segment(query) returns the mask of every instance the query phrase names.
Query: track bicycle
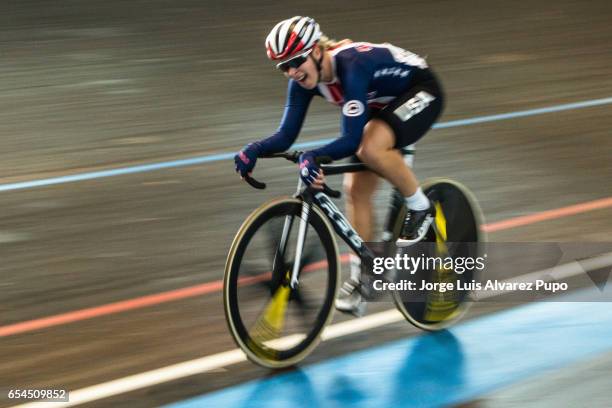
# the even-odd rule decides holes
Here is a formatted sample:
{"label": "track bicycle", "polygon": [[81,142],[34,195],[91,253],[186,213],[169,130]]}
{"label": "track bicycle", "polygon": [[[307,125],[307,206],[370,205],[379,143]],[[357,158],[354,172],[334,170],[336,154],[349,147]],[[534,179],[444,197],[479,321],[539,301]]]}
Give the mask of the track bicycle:
{"label": "track bicycle", "polygon": [[[362,261],[362,265],[370,265],[377,255],[371,243],[365,243],[330,198],[341,198],[341,193],[325,185],[323,190],[305,187],[299,179],[296,193],[291,197],[279,197],[263,204],[249,215],[239,229],[231,245],[225,267],[223,294],[226,319],[231,333],[236,343],[255,364],[270,368],[282,368],[297,364],[315,348],[325,327],[332,318],[340,274],[341,257],[334,235],[334,231]],[[477,202],[467,188],[454,181],[446,179],[434,179],[423,182],[422,187],[436,207],[436,216],[432,227],[423,241],[434,244],[436,251],[473,251],[474,245],[484,240],[481,232],[482,214]],[[449,326],[463,315],[471,303],[464,293],[450,297],[438,291],[429,291],[418,299],[407,299],[394,291],[392,296],[396,307],[409,322],[424,330],[436,331]],[[400,234],[406,213],[403,196],[395,188],[392,193],[383,236],[383,242],[394,244]],[[318,158],[318,164],[326,176],[367,170],[367,166],[361,162],[336,164],[325,158]],[[301,151],[272,154],[266,158],[283,158],[297,164]],[[450,271],[438,270],[429,278],[438,281],[448,279]],[[246,180],[253,188],[264,189],[267,185],[247,176]],[[404,148],[403,155],[411,161],[413,150]],[[471,272],[460,275],[467,283],[474,277]],[[461,250],[462,242],[468,246]]]}

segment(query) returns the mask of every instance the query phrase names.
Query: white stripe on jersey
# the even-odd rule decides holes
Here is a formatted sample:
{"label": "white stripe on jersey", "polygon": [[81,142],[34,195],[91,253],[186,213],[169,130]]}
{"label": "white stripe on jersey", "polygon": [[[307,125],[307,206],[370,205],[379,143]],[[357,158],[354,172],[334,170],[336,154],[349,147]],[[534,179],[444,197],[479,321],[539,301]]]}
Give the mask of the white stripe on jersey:
{"label": "white stripe on jersey", "polygon": [[333,85],[337,83],[335,80],[330,83],[324,83],[322,82],[318,84],[318,89],[321,93],[325,99],[333,104],[338,105],[343,102],[340,100],[335,99],[333,94],[329,88],[328,85]]}
{"label": "white stripe on jersey", "polygon": [[371,103],[376,103],[387,104],[391,101],[397,97],[395,96],[383,96],[385,97],[381,97],[370,99],[367,100],[368,104]]}

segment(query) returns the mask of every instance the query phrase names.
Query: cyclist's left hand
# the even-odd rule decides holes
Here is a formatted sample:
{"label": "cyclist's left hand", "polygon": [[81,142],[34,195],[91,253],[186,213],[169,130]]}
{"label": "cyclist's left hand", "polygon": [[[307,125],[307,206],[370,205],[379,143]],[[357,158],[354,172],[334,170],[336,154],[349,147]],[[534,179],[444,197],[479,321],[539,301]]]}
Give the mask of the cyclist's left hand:
{"label": "cyclist's left hand", "polygon": [[301,178],[305,184],[313,187],[317,189],[323,189],[323,185],[325,184],[325,180],[323,172],[316,163],[314,154],[310,152],[306,152],[300,155],[299,161],[300,173]]}

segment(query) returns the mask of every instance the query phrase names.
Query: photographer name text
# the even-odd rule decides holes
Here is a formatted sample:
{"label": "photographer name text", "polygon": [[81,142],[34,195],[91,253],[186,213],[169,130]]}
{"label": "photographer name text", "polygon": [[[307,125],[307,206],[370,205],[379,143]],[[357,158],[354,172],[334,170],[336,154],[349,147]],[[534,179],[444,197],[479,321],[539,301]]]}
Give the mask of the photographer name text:
{"label": "photographer name text", "polygon": [[397,282],[388,282],[380,279],[373,281],[373,288],[378,291],[435,291],[443,293],[449,291],[489,291],[504,292],[527,291],[545,291],[553,293],[560,292],[568,290],[568,284],[563,282],[550,282],[543,280],[537,280],[533,282],[511,282],[495,280],[487,280],[485,283],[476,281],[466,282],[459,280],[452,282],[432,282],[424,280],[418,282],[407,280],[401,280]]}

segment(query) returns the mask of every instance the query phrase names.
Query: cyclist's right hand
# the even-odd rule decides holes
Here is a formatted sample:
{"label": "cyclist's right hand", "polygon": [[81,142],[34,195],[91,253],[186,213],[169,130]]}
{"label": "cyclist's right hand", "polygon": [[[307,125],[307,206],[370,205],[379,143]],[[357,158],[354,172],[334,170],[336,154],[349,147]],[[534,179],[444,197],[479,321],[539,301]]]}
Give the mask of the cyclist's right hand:
{"label": "cyclist's right hand", "polygon": [[261,145],[257,142],[255,142],[247,145],[239,152],[234,156],[235,165],[235,169],[238,174],[243,178],[250,174],[255,166],[258,157],[261,149]]}

